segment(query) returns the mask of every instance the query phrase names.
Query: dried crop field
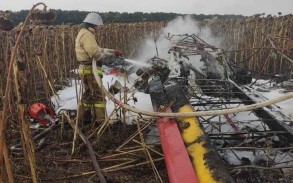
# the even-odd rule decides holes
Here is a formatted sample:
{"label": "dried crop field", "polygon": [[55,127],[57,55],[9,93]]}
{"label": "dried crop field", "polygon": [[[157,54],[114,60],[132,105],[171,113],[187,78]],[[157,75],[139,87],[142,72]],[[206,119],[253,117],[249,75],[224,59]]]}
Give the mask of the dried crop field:
{"label": "dried crop field", "polygon": [[293,42],[293,16],[289,15],[276,17],[269,16],[265,17],[259,14],[246,19],[228,20],[214,20],[201,22],[201,26],[209,26],[214,36],[222,39],[221,47],[226,50],[233,50],[230,53],[231,59],[235,64],[241,68],[252,70],[255,75],[263,75],[270,77],[275,74],[288,74],[292,72]]}
{"label": "dried crop field", "polygon": [[[22,80],[23,92],[26,93],[29,91],[30,95],[25,95],[29,98],[23,100],[27,102],[45,99],[51,97],[50,89],[48,83],[62,85],[62,83],[53,83],[70,77],[70,70],[77,68],[78,63],[76,61],[74,48],[75,40],[78,30],[78,26],[74,25],[54,26],[50,26],[32,25],[25,30],[17,54],[16,59],[19,67],[24,69],[21,73]],[[98,40],[102,47],[121,49],[126,56],[132,56],[139,44],[149,36],[158,36],[160,29],[166,24],[163,22],[156,22],[154,23],[148,22],[143,23],[123,24],[112,24],[104,26],[101,29],[97,34]],[[3,96],[4,88],[6,79],[6,75],[11,49],[15,42],[16,37],[19,32],[19,29],[15,29],[11,31],[0,31],[0,40],[2,44],[0,46],[0,71],[1,75],[0,80],[0,96]]]}

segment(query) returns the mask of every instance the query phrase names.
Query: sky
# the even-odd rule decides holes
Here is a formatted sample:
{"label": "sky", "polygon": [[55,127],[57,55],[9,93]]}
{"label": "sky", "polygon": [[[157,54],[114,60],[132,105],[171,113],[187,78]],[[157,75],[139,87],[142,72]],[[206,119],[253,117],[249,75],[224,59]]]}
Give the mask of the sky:
{"label": "sky", "polygon": [[[111,11],[118,12],[166,12],[170,12],[188,14],[234,14],[248,16],[261,13],[276,15],[279,11],[284,15],[289,14],[293,12],[293,0],[106,0],[102,1],[94,0],[44,0],[40,2],[46,3],[49,9],[74,10],[86,11],[107,12]],[[38,0],[1,0],[0,6],[0,10],[10,10],[15,11],[31,9],[32,6],[40,1]]]}

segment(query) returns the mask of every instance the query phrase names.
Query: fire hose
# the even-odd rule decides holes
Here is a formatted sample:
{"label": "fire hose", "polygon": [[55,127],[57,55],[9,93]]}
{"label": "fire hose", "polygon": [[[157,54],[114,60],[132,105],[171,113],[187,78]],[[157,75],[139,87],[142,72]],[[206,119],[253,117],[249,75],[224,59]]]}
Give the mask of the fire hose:
{"label": "fire hose", "polygon": [[[93,60],[92,65],[93,73],[96,81],[101,88],[105,95],[116,104],[125,109],[138,114],[147,116],[160,117],[171,117],[175,118],[182,117],[188,117],[205,116],[209,116],[222,115],[227,114],[236,113],[253,110],[264,107],[284,101],[293,98],[293,92],[291,92],[282,96],[272,99],[258,103],[235,108],[220,110],[203,111],[197,112],[190,112],[172,113],[168,113],[154,112],[144,111],[130,106],[115,98],[105,87],[102,83],[101,77],[99,76],[97,72],[94,72],[97,70],[96,61],[97,60]],[[230,82],[234,83],[234,82],[230,80]]]}

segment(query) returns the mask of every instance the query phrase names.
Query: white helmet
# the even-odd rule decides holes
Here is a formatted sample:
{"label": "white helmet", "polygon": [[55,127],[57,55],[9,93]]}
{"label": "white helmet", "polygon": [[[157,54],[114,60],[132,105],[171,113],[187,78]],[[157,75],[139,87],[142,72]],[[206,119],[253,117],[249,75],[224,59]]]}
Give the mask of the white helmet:
{"label": "white helmet", "polygon": [[93,13],[89,13],[86,17],[83,22],[85,23],[89,23],[95,25],[103,25],[103,21],[99,14],[95,13],[91,12]]}

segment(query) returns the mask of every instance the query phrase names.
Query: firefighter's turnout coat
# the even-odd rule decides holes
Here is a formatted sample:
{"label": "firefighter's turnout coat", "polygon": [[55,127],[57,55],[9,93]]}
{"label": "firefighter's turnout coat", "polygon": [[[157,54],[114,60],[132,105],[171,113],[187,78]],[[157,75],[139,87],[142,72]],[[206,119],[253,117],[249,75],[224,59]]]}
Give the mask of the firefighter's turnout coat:
{"label": "firefighter's turnout coat", "polygon": [[[102,59],[103,48],[101,48],[96,40],[95,35],[95,29],[91,28],[81,28],[76,38],[75,47],[76,56],[79,63],[79,73],[82,83],[83,95],[82,93],[81,101],[78,107],[80,119],[85,119],[85,113],[90,111],[92,119],[91,120],[99,122],[105,119],[105,101],[104,96],[101,89],[95,80],[92,69],[92,60],[95,59],[98,63],[102,63]],[[96,67],[99,69],[94,72],[98,72],[99,75],[102,76],[102,72],[101,67]]]}

